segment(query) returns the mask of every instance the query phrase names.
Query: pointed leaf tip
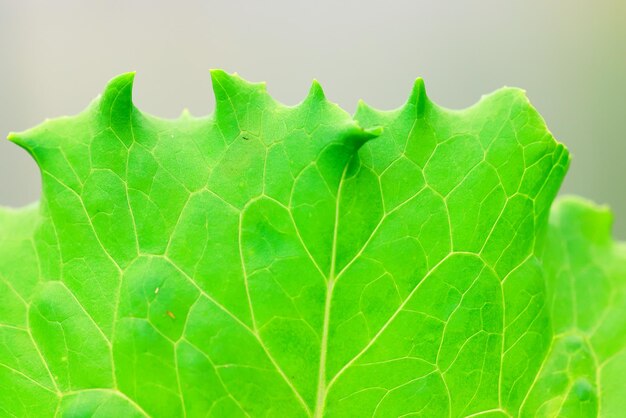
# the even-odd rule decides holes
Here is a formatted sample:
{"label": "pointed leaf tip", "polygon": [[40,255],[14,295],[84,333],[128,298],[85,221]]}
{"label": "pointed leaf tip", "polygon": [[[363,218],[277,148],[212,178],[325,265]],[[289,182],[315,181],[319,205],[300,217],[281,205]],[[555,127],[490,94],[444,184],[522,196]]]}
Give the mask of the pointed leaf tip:
{"label": "pointed leaf tip", "polygon": [[100,102],[100,109],[102,110],[103,118],[106,123],[113,125],[119,120],[125,120],[129,119],[131,111],[133,107],[132,97],[132,93],[135,75],[135,72],[129,72],[120,75],[112,79],[107,85],[104,92],[101,97]]}
{"label": "pointed leaf tip", "polygon": [[[215,83],[220,80],[227,79],[231,77],[227,72],[221,69],[210,69],[209,71],[212,82]],[[235,72],[232,76],[236,76]]]}
{"label": "pointed leaf tip", "polygon": [[21,138],[20,137],[17,133],[13,132],[10,132],[7,137],[7,140],[16,144],[20,145]]}
{"label": "pointed leaf tip", "polygon": [[140,112],[135,112],[132,97],[135,72],[130,72],[118,76],[114,78],[108,83],[106,88],[99,101],[100,113],[100,120],[106,127],[111,128],[124,143],[129,147],[133,139],[132,128],[132,119],[137,116]]}
{"label": "pointed leaf tip", "polygon": [[15,144],[24,149],[32,155],[34,156],[34,153],[38,137],[40,137],[45,123],[24,131],[18,132],[10,132],[7,137],[7,140]]}
{"label": "pointed leaf tip", "polygon": [[374,127],[363,129],[363,130],[366,134],[371,135],[371,137],[372,139],[379,136],[383,134],[384,128],[381,126],[374,126]]}
{"label": "pointed leaf tip", "polygon": [[326,100],[326,97],[322,87],[318,80],[314,79],[313,80],[307,96],[307,99],[313,99],[321,101]]}
{"label": "pointed leaf tip", "polygon": [[241,77],[236,73],[230,74],[223,70],[219,69],[211,69],[210,73],[214,94],[218,100],[234,96],[241,93],[266,92],[266,84],[262,82],[253,83],[246,80]]}
{"label": "pointed leaf tip", "polygon": [[410,94],[408,99],[404,107],[413,106],[416,108],[418,115],[423,113],[425,107],[429,100],[426,93],[425,86],[423,79],[420,77],[415,80]]}
{"label": "pointed leaf tip", "polygon": [[357,103],[356,112],[355,110],[354,117],[357,119],[371,113],[375,110],[364,101],[363,99],[359,99]]}
{"label": "pointed leaf tip", "polygon": [[132,104],[132,90],[135,76],[135,72],[128,72],[115,77],[108,82],[104,92],[102,95],[102,105],[110,105],[115,101],[127,102]]}
{"label": "pointed leaf tip", "polygon": [[382,134],[383,128],[379,126],[369,127],[371,128],[365,128],[361,127],[358,123],[354,122],[349,125],[344,132],[343,137],[344,143],[358,149],[368,141],[378,137]]}
{"label": "pointed leaf tip", "polygon": [[31,151],[31,147],[28,140],[25,138],[23,134],[14,132],[10,132],[7,137],[7,140],[26,150],[30,152]]}

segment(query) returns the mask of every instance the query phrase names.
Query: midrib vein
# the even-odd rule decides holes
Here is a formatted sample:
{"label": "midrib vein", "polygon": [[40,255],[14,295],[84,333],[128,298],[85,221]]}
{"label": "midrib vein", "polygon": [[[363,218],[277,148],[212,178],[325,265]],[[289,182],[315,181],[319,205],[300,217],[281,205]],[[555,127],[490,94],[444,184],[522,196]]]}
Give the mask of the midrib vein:
{"label": "midrib vein", "polygon": [[314,418],[320,418],[323,416],[327,391],[326,378],[326,363],[328,343],[328,338],[330,315],[332,296],[336,278],[336,265],[338,226],[339,222],[339,208],[340,204],[342,187],[350,161],[348,161],[343,171],[338,185],[335,209],[335,214],[333,235],[333,239],[331,249],[331,262],[327,285],[324,307],[323,330],[320,351],[320,356],[316,402],[314,413]]}
{"label": "midrib vein", "polygon": [[326,359],[328,340],[328,334],[330,314],[330,305],[334,284],[334,277],[331,276],[328,283],[325,301],[324,317],[322,338],[320,352],[320,359],[318,377],[318,384],[316,402],[314,417],[318,418],[322,417],[325,404],[326,390],[326,375],[325,371],[326,367]]}

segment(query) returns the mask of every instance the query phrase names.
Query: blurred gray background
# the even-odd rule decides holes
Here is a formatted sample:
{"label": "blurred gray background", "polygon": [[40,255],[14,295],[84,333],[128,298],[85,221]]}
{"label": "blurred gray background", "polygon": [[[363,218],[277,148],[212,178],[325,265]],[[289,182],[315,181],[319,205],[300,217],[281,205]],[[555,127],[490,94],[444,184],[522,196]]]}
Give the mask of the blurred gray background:
{"label": "blurred gray background", "polygon": [[[283,103],[296,104],[306,95],[313,77],[321,81],[328,97],[352,113],[359,98],[380,109],[395,108],[404,102],[416,76],[424,77],[430,98],[443,106],[460,109],[476,102],[482,95],[505,85],[523,87],[544,117],[553,134],[568,146],[574,158],[562,192],[578,194],[614,207],[617,236],[626,239],[626,131],[626,4],[625,0],[425,1],[222,1],[134,1],[0,0],[0,136],[36,125],[48,117],[79,113],[104,87],[108,80],[119,73],[136,70],[135,103],[142,110],[164,117],[176,117],[186,106],[196,116],[211,112],[214,106],[208,71],[209,67],[238,72],[250,81],[267,81],[270,93]],[[0,205],[20,206],[38,199],[40,188],[39,172],[27,153],[7,141],[0,141]]]}

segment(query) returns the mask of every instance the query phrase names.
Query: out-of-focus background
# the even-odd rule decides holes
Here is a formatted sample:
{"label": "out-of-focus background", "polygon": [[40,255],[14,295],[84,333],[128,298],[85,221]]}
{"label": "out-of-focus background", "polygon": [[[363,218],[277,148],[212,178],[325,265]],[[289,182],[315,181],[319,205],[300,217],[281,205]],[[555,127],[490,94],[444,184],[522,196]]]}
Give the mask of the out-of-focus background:
{"label": "out-of-focus background", "polygon": [[[29,128],[49,117],[79,113],[104,87],[108,80],[119,73],[137,70],[134,94],[136,106],[157,116],[176,117],[185,106],[195,115],[210,113],[214,107],[208,71],[209,67],[235,71],[251,81],[267,81],[270,93],[284,103],[295,104],[305,96],[313,77],[321,81],[329,98],[352,112],[359,98],[380,109],[396,108],[404,102],[416,76],[424,77],[430,98],[442,106],[459,109],[475,103],[482,95],[505,85],[523,87],[551,130],[573,153],[573,162],[563,187],[563,193],[575,193],[614,207],[617,235],[626,239],[626,2],[621,0],[429,1],[297,1],[167,1],[0,0],[0,135]],[[7,141],[0,141],[0,205],[21,206],[39,198],[40,188],[39,171],[27,153]]]}

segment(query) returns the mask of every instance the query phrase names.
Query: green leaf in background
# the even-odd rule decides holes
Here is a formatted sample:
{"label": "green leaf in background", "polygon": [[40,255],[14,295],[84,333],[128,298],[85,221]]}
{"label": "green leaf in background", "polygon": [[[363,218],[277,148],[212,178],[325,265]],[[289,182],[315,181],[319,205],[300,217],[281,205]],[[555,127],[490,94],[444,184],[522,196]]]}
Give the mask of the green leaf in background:
{"label": "green leaf in background", "polygon": [[558,203],[548,224],[550,207],[569,163],[568,153],[551,135],[520,89],[501,89],[464,111],[443,110],[429,100],[419,79],[404,107],[385,113],[360,104],[354,118],[327,100],[316,81],[303,102],[290,108],[271,99],[263,84],[251,84],[234,75],[212,71],[217,110],[208,118],[195,118],[186,113],[176,120],[163,120],[138,111],[131,102],[132,73],[113,79],[103,94],[78,116],[51,120],[29,131],[9,136],[35,157],[43,176],[43,195],[39,205],[19,210],[0,209],[0,414],[9,416],[300,417],[618,416],[624,408],[620,378],[626,371],[626,257],[624,246],[610,241],[608,213],[576,200]]}
{"label": "green leaf in background", "polygon": [[566,198],[558,202],[553,209],[546,247],[542,255],[547,276],[548,311],[550,315],[552,339],[548,355],[545,359],[524,402],[523,416],[538,416],[589,417],[593,416],[622,417],[626,408],[625,388],[626,359],[626,244],[614,242],[610,236],[612,217],[607,208],[595,206],[578,198]]}

